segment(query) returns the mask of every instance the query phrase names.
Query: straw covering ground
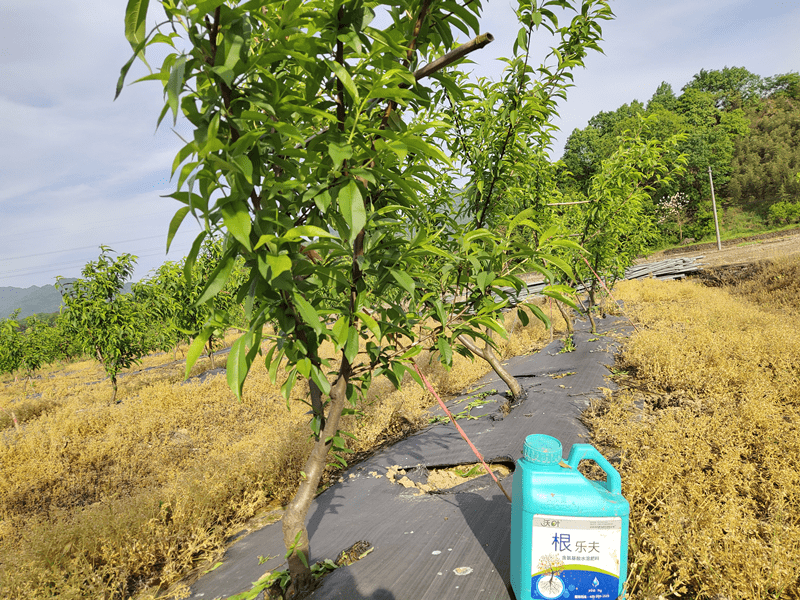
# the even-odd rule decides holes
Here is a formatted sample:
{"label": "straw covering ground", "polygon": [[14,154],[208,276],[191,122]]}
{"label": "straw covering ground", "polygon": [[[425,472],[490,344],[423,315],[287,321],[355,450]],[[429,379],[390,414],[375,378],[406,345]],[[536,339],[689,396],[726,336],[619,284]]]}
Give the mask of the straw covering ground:
{"label": "straw covering ground", "polygon": [[[55,597],[61,599],[157,597],[197,567],[216,557],[230,535],[254,518],[264,517],[292,497],[311,444],[306,405],[293,400],[291,412],[280,395],[281,376],[273,386],[262,364],[252,369],[242,403],[236,402],[223,376],[195,377],[211,367],[207,359],[196,366],[190,381],[183,384],[183,361],[173,362],[171,356],[152,356],[120,379],[120,405],[109,406],[109,384],[99,366],[90,361],[51,368],[27,386],[6,375],[0,387],[0,599]],[[360,407],[363,417],[348,417],[342,427],[357,437],[348,444],[356,452],[366,452],[428,423],[425,414],[433,399],[410,379],[399,392],[386,381],[377,381]],[[453,394],[485,374],[489,367],[458,356],[451,372],[422,356],[421,366],[442,393]],[[501,347],[503,355],[509,356],[532,351],[548,342],[551,334],[534,318],[526,328],[510,316],[507,325],[515,336]],[[294,399],[307,396],[307,385],[295,386]],[[169,595],[181,597],[185,586],[176,586]],[[20,424],[15,428],[11,413]]]}
{"label": "straw covering ground", "polygon": [[697,282],[624,282],[615,290],[642,330],[630,340],[617,364],[621,390],[595,405],[587,417],[597,444],[618,460],[623,479],[623,493],[631,502],[629,586],[630,599],[686,598],[800,598],[800,309],[800,259],[764,264],[749,270],[744,279],[731,277],[726,287],[708,288]]}
{"label": "straw covering ground", "polygon": [[[165,356],[150,358],[120,381],[121,406],[108,406],[108,383],[92,362],[63,365],[42,374],[23,394],[23,384],[7,377],[0,386],[0,598],[152,598],[186,594],[181,580],[195,568],[210,569],[228,537],[247,523],[261,523],[291,495],[309,442],[305,406],[296,402],[290,412],[262,369],[253,370],[242,404],[236,402],[221,375],[182,383],[182,363]],[[631,600],[669,598],[800,598],[800,293],[800,261],[787,259],[738,271],[716,272],[709,287],[700,282],[620,282],[614,293],[642,330],[629,340],[615,370],[619,391],[596,403],[585,416],[598,446],[618,465],[623,477],[623,491],[632,507],[628,594]],[[422,424],[431,399],[413,384],[396,393],[388,384],[377,383],[363,406],[364,416],[344,425],[359,438],[352,449],[365,452]],[[486,371],[481,364],[465,361],[448,373],[425,363],[440,390],[455,393]],[[517,336],[505,347],[504,356],[523,353],[546,343],[551,336],[538,324],[525,328],[508,321]],[[196,367],[195,375],[210,367],[206,362]],[[9,413],[14,412],[20,424],[15,428]]]}

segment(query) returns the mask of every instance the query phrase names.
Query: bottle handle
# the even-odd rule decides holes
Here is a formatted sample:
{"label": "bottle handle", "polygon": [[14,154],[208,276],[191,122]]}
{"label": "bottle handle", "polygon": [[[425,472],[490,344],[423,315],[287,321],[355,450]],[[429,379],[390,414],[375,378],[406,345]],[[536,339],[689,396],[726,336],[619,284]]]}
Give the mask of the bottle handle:
{"label": "bottle handle", "polygon": [[606,482],[597,482],[611,493],[617,494],[621,494],[621,477],[618,472],[598,450],[593,446],[589,444],[573,444],[566,463],[576,471],[581,460],[593,460],[606,473]]}

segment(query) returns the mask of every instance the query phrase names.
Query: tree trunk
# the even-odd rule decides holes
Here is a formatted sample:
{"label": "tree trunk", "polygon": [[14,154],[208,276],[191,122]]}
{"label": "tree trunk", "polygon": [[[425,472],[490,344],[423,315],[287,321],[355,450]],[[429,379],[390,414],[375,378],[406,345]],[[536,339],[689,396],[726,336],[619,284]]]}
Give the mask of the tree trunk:
{"label": "tree trunk", "polygon": [[558,301],[554,301],[561,314],[566,324],[567,331],[570,338],[573,334],[573,327],[570,315],[566,311],[562,305]]}
{"label": "tree trunk", "polygon": [[113,404],[117,403],[117,400],[116,400],[118,388],[117,383],[117,379],[114,375],[111,379],[112,387],[113,391],[112,393],[111,404]]}
{"label": "tree trunk", "polygon": [[[325,422],[324,407],[322,399],[322,393],[320,389],[313,379],[309,378],[308,381],[313,413],[314,417],[319,419],[319,430],[321,434],[325,427]],[[319,440],[319,435],[317,435],[315,439]]]}
{"label": "tree trunk", "polygon": [[211,364],[211,368],[214,369],[215,368],[215,364],[213,352],[213,335],[210,335],[207,344],[208,344],[207,349],[208,347],[208,356],[210,359]]}
{"label": "tree trunk", "polygon": [[596,305],[597,279],[594,279],[589,290],[589,304],[588,309],[586,312],[591,324],[591,333],[596,335],[596,325],[593,316],[593,310]]}
{"label": "tree trunk", "polygon": [[326,457],[332,444],[331,440],[337,433],[339,420],[347,399],[347,385],[350,375],[350,365],[344,357],[336,383],[332,387],[330,393],[330,408],[322,435],[316,440],[303,471],[305,475],[295,495],[287,507],[283,517],[283,528],[284,543],[289,553],[288,560],[291,583],[287,593],[287,598],[300,598],[312,588],[313,582],[308,562],[309,558],[309,540],[305,522],[312,501],[315,496],[326,465]]}
{"label": "tree trunk", "polygon": [[514,401],[518,401],[525,398],[525,392],[517,380],[505,370],[496,356],[493,351],[491,345],[487,342],[484,349],[480,349],[471,339],[463,335],[457,338],[471,353],[488,362],[494,371],[508,387]]}

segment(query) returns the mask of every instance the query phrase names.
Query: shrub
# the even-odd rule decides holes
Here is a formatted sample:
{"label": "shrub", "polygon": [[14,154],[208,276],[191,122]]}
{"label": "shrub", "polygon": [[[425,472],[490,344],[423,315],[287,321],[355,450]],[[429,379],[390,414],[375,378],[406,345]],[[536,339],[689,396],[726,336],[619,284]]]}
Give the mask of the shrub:
{"label": "shrub", "polygon": [[794,203],[786,201],[780,201],[770,206],[768,213],[768,218],[771,223],[777,225],[785,225],[800,222],[800,203]]}

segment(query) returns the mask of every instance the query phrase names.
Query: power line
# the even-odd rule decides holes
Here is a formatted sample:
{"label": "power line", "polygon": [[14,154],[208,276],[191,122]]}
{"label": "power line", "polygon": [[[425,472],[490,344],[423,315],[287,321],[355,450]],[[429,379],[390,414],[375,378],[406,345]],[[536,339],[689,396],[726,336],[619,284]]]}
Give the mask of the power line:
{"label": "power line", "polygon": [[[15,257],[10,257],[3,259],[8,261],[13,260],[18,260],[56,254],[63,254],[72,251],[90,249],[100,247],[96,244],[94,245],[62,249],[54,251]],[[113,242],[111,244],[121,244],[166,237],[163,235],[158,235],[154,236],[151,236],[128,240]]]}
{"label": "power line", "polygon": [[[106,225],[112,223],[118,223],[129,222],[133,216],[139,219],[150,217],[158,216],[167,221],[172,217],[162,212],[154,212],[156,213],[138,214],[117,218],[108,219],[87,223],[81,225],[82,229],[87,230],[96,226]],[[4,234],[4,238],[15,237],[27,237],[36,236],[61,229],[57,227],[42,229],[31,229],[11,234]]]}
{"label": "power line", "polygon": [[[12,279],[34,275],[46,274],[77,267],[82,267],[88,262],[84,259],[77,259],[53,264],[41,268],[35,267],[30,271],[30,267],[14,269],[0,272],[0,278]],[[160,255],[166,257],[166,253],[161,249],[146,249],[142,252],[136,253],[137,259],[149,258]],[[172,250],[178,250],[174,244]],[[189,250],[190,246],[186,246],[185,251]]]}

